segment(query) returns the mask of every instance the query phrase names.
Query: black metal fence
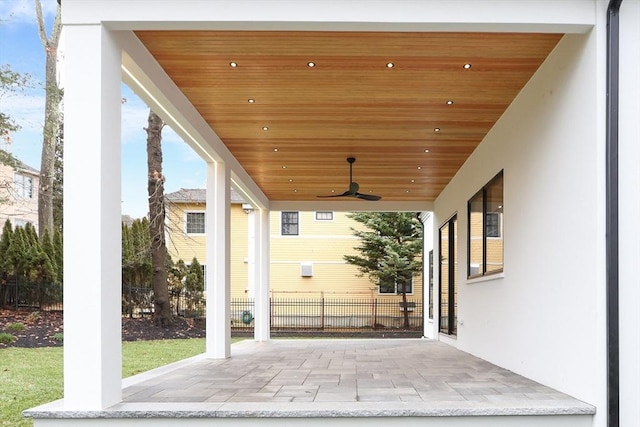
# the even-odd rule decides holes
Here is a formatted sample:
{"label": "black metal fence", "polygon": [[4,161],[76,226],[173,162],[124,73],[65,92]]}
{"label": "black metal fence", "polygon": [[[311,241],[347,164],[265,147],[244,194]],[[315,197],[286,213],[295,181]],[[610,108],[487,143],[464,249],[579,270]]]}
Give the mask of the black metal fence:
{"label": "black metal fence", "polygon": [[[271,298],[270,303],[270,326],[273,331],[305,330],[332,331],[394,329],[403,329],[420,330],[423,325],[423,309],[421,300],[408,300],[405,306],[400,300],[369,298],[363,299],[349,298],[339,299],[329,298],[279,299]],[[231,321],[232,329],[239,330],[248,330],[253,329],[254,316],[254,301],[250,299],[231,299]]]}
{"label": "black metal fence", "polygon": [[[423,326],[423,306],[421,300],[410,299],[404,304],[400,299],[378,298],[271,298],[269,302],[270,306],[270,326],[272,331],[349,331],[402,329],[407,330],[420,330]],[[0,282],[0,308],[29,308],[41,310],[63,310],[62,285],[22,282],[15,280],[5,280]],[[131,317],[140,317],[153,314],[153,290],[149,287],[122,286],[122,314]],[[190,292],[183,290],[171,293],[171,307],[175,316],[191,318],[201,318],[206,316],[204,292]],[[231,299],[230,311],[231,315],[231,329],[238,331],[249,331],[254,329],[255,303],[252,298]]]}
{"label": "black metal fence", "polygon": [[[153,296],[153,291],[150,286],[142,287],[123,284],[122,291],[122,314],[129,317],[142,317],[153,314],[154,309]],[[199,318],[205,316],[205,296],[203,291],[190,291],[182,289],[181,291],[170,290],[170,303],[173,315],[175,316],[191,318]]]}
{"label": "black metal fence", "polygon": [[0,281],[0,307],[17,309],[24,308],[35,309],[44,311],[63,310],[62,288],[62,284],[42,283],[30,282],[28,281],[11,278]]}

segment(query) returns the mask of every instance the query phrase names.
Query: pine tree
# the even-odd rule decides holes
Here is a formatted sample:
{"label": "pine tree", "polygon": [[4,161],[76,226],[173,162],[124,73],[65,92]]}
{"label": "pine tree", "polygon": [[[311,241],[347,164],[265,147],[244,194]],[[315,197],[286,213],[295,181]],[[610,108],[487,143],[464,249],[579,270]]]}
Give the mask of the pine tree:
{"label": "pine tree", "polygon": [[[378,286],[391,286],[397,289],[397,293],[402,295],[403,307],[407,307],[406,286],[411,280],[413,275],[422,271],[422,224],[413,212],[361,212],[348,215],[350,218],[364,225],[367,229],[361,230],[356,230],[352,227],[353,234],[360,239],[360,246],[354,248],[361,255],[345,255],[344,258],[348,263],[356,266],[360,272],[360,276],[368,275],[369,279]],[[405,308],[404,313],[404,327],[409,328],[409,313]]]}
{"label": "pine tree", "polygon": [[44,253],[47,257],[50,264],[51,272],[52,273],[49,281],[53,283],[57,281],[58,274],[57,269],[55,251],[49,230],[45,230],[44,234],[40,240],[40,244]]}
{"label": "pine tree", "polygon": [[204,277],[202,267],[198,260],[194,257],[188,269],[185,281],[185,287],[187,291],[194,292],[204,292]]}
{"label": "pine tree", "polygon": [[56,272],[56,280],[59,285],[63,283],[64,262],[63,264],[63,244],[62,233],[60,229],[56,228],[53,235],[54,256],[55,258],[54,260]]}
{"label": "pine tree", "polygon": [[8,274],[21,278],[24,276],[25,269],[28,263],[27,253],[26,236],[23,227],[16,227],[13,233],[10,244],[6,253],[6,259],[9,266]]}
{"label": "pine tree", "polygon": [[6,281],[6,276],[8,275],[11,268],[9,261],[9,257],[8,252],[12,238],[13,234],[13,230],[12,225],[9,219],[7,219],[4,224],[2,232],[2,236],[0,238],[0,278]]}

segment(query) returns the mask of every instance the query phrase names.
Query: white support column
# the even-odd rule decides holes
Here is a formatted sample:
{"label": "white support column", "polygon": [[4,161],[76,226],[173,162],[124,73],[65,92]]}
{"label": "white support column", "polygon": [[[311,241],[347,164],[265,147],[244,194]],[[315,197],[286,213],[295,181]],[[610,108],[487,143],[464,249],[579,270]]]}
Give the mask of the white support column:
{"label": "white support column", "polygon": [[423,223],[423,257],[424,261],[423,266],[423,281],[424,285],[423,292],[423,337],[432,339],[436,337],[436,331],[437,323],[434,318],[429,319],[429,306],[434,303],[431,299],[435,296],[435,283],[433,295],[429,291],[430,270],[429,261],[429,253],[433,250],[434,238],[434,224],[432,212],[424,212],[420,214],[420,218]]}
{"label": "white support column", "polygon": [[208,163],[207,189],[206,196],[206,239],[208,266],[206,271],[207,281],[206,352],[208,356],[217,359],[229,358],[230,354],[230,344],[231,340],[230,331],[230,170],[223,162]]}
{"label": "white support column", "polygon": [[96,410],[105,408],[121,401],[121,146],[121,49],[112,32],[99,25],[75,25],[65,27],[66,36],[65,53],[65,158],[64,179],[65,185],[64,214],[64,407],[70,410]]}
{"label": "white support column", "polygon": [[247,265],[248,269],[247,274],[247,291],[246,295],[248,300],[255,300],[256,284],[258,282],[257,277],[257,273],[256,260],[258,259],[259,253],[257,250],[256,240],[256,230],[259,230],[259,213],[257,213],[255,208],[252,207],[250,211],[247,211],[248,238],[247,257]]}
{"label": "white support column", "polygon": [[255,253],[256,264],[254,281],[256,286],[255,291],[255,305],[254,338],[257,341],[268,341],[270,338],[270,302],[269,298],[270,292],[269,279],[270,253],[269,210],[265,209],[258,209],[255,213],[255,218],[256,222],[255,227],[256,232]]}

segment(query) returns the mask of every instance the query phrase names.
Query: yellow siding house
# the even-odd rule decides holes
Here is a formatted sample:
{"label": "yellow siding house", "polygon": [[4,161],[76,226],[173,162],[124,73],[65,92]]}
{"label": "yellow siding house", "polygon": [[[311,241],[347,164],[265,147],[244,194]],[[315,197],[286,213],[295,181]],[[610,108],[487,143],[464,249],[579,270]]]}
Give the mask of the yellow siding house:
{"label": "yellow siding house", "polygon": [[[360,224],[348,218],[348,213],[327,211],[305,212],[284,212],[272,211],[270,217],[271,238],[270,243],[271,264],[270,269],[270,287],[272,297],[297,299],[315,297],[338,298],[378,298],[401,299],[394,288],[386,287],[380,288],[366,277],[359,277],[357,268],[344,262],[343,255],[355,253],[354,247],[360,242],[353,234],[351,228],[359,228]],[[182,189],[166,195],[167,204],[168,250],[173,260],[183,259],[188,265],[195,256],[203,266],[207,265],[207,254],[205,248],[205,189]],[[250,296],[248,277],[248,257],[249,237],[248,216],[250,208],[238,193],[231,189],[231,298],[240,298]],[[414,277],[408,297],[414,300],[422,300],[422,277]]]}

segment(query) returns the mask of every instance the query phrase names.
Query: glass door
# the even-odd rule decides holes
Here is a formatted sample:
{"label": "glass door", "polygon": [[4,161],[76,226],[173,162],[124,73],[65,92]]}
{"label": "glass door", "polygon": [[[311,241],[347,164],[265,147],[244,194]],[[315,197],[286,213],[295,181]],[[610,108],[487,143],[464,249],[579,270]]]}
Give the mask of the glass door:
{"label": "glass door", "polygon": [[457,331],[457,285],[456,281],[457,259],[457,253],[456,249],[457,239],[457,217],[455,215],[439,228],[439,251],[440,255],[439,286],[440,313],[439,318],[439,329],[441,333],[452,335],[456,335]]}

